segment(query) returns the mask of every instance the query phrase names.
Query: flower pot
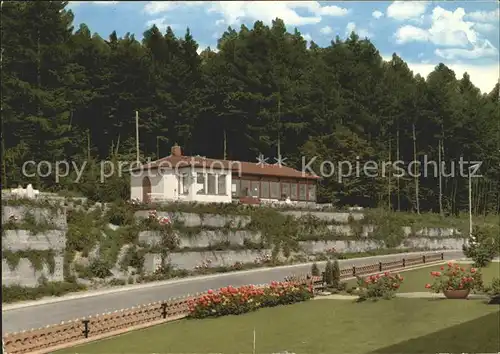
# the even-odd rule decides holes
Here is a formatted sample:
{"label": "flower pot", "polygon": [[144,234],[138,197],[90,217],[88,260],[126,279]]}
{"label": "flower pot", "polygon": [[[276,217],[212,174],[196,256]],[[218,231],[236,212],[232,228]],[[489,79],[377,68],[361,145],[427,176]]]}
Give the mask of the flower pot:
{"label": "flower pot", "polygon": [[470,289],[465,289],[461,290],[443,290],[443,293],[447,299],[466,299],[468,296],[470,292]]}

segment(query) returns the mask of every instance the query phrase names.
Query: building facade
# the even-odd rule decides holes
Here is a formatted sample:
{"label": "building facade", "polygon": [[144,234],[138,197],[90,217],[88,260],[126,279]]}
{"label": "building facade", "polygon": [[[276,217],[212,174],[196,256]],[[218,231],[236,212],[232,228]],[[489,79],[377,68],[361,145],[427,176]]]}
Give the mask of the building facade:
{"label": "building facade", "polygon": [[316,204],[316,192],[318,177],[284,166],[235,161],[209,159],[197,156],[183,156],[180,146],[174,146],[171,151],[171,155],[167,157],[131,170],[131,199],[143,202],[178,201],[193,202],[220,203],[242,202],[253,200],[257,203],[281,203],[296,204],[303,203]]}

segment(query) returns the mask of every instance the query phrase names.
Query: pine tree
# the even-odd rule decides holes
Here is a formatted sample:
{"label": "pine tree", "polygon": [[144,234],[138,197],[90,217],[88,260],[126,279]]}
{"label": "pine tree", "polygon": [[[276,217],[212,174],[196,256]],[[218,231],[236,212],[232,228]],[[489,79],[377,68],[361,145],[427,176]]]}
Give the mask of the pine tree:
{"label": "pine tree", "polygon": [[331,261],[327,261],[324,273],[323,282],[327,284],[327,286],[332,286],[334,281],[333,276],[333,266]]}
{"label": "pine tree", "polygon": [[340,270],[339,263],[337,259],[335,259],[332,268],[332,287],[336,289],[338,289],[340,285],[340,274],[341,276]]}
{"label": "pine tree", "polygon": [[313,263],[312,267],[311,268],[311,275],[314,276],[319,276],[320,274],[319,268],[318,267],[316,263]]}

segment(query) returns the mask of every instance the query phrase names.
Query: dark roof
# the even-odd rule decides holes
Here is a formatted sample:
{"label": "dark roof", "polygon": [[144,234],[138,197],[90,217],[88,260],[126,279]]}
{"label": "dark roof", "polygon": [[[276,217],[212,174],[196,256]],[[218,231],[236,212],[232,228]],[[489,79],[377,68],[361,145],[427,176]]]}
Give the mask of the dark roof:
{"label": "dark roof", "polygon": [[321,177],[300,171],[284,165],[262,164],[241,161],[221,160],[192,156],[174,156],[170,155],[170,156],[145,164],[139,167],[132,168],[130,171],[137,171],[141,169],[150,170],[156,169],[159,167],[173,168],[192,167],[202,167],[216,169],[221,169],[230,170],[234,173],[241,173],[241,175],[254,175],[280,177],[290,177],[304,179],[318,179]]}

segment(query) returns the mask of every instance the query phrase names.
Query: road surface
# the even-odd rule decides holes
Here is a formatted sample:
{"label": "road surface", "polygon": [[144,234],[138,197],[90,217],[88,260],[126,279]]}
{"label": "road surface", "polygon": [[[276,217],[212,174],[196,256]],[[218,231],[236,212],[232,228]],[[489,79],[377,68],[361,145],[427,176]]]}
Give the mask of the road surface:
{"label": "road surface", "polygon": [[[89,292],[52,299],[44,299],[26,304],[19,304],[7,305],[2,311],[2,333],[14,332],[31,329],[103,313],[182,296],[230,285],[237,286],[251,284],[261,284],[273,281],[282,281],[286,276],[294,274],[305,274],[310,272],[311,263],[305,264],[272,268],[263,268],[240,272],[226,273],[203,277],[186,278],[174,281],[134,285],[129,287],[112,289],[103,294],[96,292],[91,297]],[[339,261],[341,268],[384,262],[393,261],[432,252],[417,252],[413,253],[398,254],[350,259]],[[461,251],[444,251],[444,259],[459,259],[465,257]],[[325,262],[318,262],[319,266]]]}

